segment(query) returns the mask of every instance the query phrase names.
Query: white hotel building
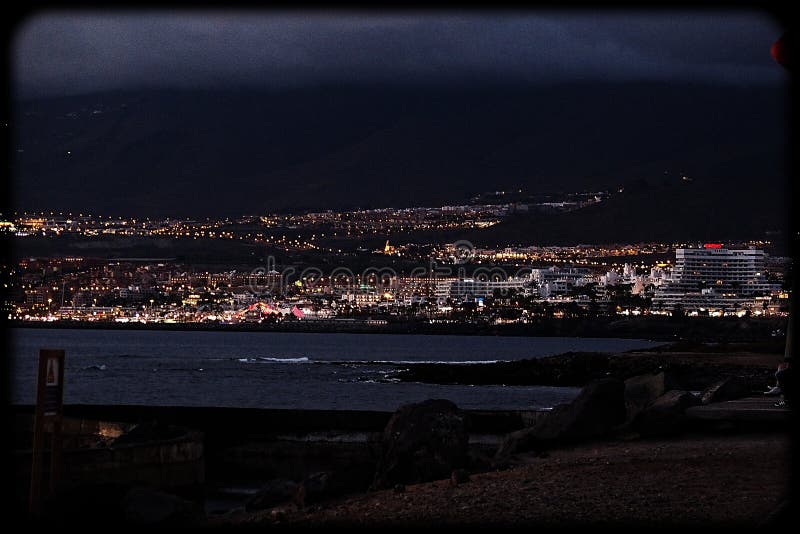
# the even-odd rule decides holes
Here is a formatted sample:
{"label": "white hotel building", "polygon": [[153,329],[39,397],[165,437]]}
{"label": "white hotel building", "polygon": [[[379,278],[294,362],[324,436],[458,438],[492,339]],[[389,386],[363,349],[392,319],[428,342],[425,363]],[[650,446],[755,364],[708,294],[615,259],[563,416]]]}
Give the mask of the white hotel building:
{"label": "white hotel building", "polygon": [[473,278],[453,279],[444,279],[436,284],[436,299],[439,304],[445,303],[448,298],[461,302],[471,301],[490,297],[498,290],[505,294],[512,291],[522,293],[526,292],[530,284],[530,278],[516,278],[512,277],[504,280],[497,280]]}
{"label": "white hotel building", "polygon": [[765,254],[763,250],[752,248],[736,250],[726,249],[717,244],[706,244],[704,248],[692,249],[676,249],[676,259],[671,278],[657,289],[653,299],[653,310],[674,310],[679,304],[685,312],[701,311],[718,312],[735,312],[753,308],[757,302],[756,298],[765,296],[780,289],[780,284],[772,284],[767,281],[765,271]]}

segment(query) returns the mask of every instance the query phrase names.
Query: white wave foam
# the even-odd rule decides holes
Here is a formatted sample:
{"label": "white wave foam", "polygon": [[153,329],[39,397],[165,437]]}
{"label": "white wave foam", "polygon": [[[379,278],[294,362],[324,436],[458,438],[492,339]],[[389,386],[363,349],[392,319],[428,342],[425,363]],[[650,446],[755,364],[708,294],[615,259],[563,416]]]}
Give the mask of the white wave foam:
{"label": "white wave foam", "polygon": [[340,365],[346,367],[354,367],[368,365],[390,365],[394,366],[398,365],[429,364],[452,365],[474,365],[491,364],[512,361],[509,360],[406,360],[312,360],[307,357],[254,357],[250,358],[236,358],[237,361],[244,363],[310,363],[326,365]]}
{"label": "white wave foam", "polygon": [[308,363],[310,358],[306,357],[286,358],[270,357],[259,357],[255,358],[238,358],[237,361],[244,363]]}
{"label": "white wave foam", "polygon": [[369,365],[380,364],[387,365],[431,364],[456,365],[473,365],[490,364],[506,362],[510,362],[512,360],[456,360],[452,361],[436,360],[351,360],[346,361],[314,361],[316,363],[350,365]]}
{"label": "white wave foam", "polygon": [[259,357],[260,361],[272,362],[283,363],[304,363],[309,361],[308,357],[287,358],[265,357]]}

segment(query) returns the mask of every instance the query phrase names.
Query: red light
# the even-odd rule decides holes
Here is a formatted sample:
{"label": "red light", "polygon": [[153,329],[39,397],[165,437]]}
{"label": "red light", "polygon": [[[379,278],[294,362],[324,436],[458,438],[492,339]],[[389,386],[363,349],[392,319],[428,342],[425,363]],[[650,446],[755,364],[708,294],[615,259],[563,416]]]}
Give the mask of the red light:
{"label": "red light", "polygon": [[770,49],[770,53],[774,60],[788,70],[790,70],[789,48],[786,33],[777,39],[772,45]]}
{"label": "red light", "polygon": [[720,243],[706,243],[705,245],[704,243],[704,248],[709,249],[718,249],[722,248],[722,244]]}

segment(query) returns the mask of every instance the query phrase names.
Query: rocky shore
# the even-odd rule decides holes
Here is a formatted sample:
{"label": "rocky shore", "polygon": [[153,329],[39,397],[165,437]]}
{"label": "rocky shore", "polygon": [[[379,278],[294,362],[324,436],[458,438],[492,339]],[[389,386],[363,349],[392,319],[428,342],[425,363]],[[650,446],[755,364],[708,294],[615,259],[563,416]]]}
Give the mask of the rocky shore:
{"label": "rocky shore", "polygon": [[652,349],[612,354],[589,352],[573,352],[547,357],[479,365],[461,364],[409,364],[393,377],[402,381],[447,384],[462,384],[483,385],[490,384],[559,386],[580,387],[592,380],[611,377],[623,380],[642,374],[665,372],[671,389],[702,390],[721,378],[737,376],[747,380],[754,391],[763,391],[783,357],[784,347],[782,342],[741,343],[737,344],[708,344],[697,342],[681,342],[656,347]]}
{"label": "rocky shore", "polygon": [[[490,365],[416,365],[405,371],[404,379],[454,383],[540,384],[582,386],[580,394],[571,402],[540,413],[536,417],[504,414],[501,426],[488,413],[468,413],[444,398],[399,407],[393,414],[358,415],[365,441],[346,443],[333,432],[317,442],[298,433],[300,420],[271,415],[267,426],[248,427],[248,435],[224,444],[210,432],[206,434],[207,473],[226,473],[233,466],[258,478],[260,487],[237,507],[214,511],[157,489],[122,488],[116,497],[106,490],[85,490],[116,512],[102,516],[139,527],[173,525],[218,528],[290,526],[295,527],[529,526],[546,527],[605,525],[641,527],[726,527],[776,525],[791,512],[791,409],[779,409],[778,418],[741,422],[690,417],[691,410],[761,394],[784,355],[779,343],[710,345],[683,343],[642,351],[609,355],[582,353]],[[485,428],[497,428],[496,440],[476,441],[475,428],[478,421]],[[274,426],[277,421],[289,422],[298,441],[285,440]],[[262,414],[243,412],[239,423],[230,422],[232,430],[249,421],[266,420]],[[51,516],[43,521],[69,525],[69,516]],[[308,414],[315,433],[325,434],[315,414]],[[188,418],[182,410],[171,410],[173,419]],[[338,418],[327,415],[328,427]]]}
{"label": "rocky shore", "polygon": [[210,526],[373,527],[479,526],[488,527],[566,527],[600,525],[637,528],[692,527],[753,527],[778,525],[792,514],[790,412],[781,424],[740,426],[729,421],[694,420],[687,416],[687,409],[760,394],[783,356],[779,346],[697,346],[675,345],[650,351],[600,357],[596,354],[567,354],[541,360],[482,366],[414,366],[406,376],[430,380],[504,383],[585,384],[579,396],[522,429],[507,434],[497,448],[477,455],[465,448],[465,429],[459,422],[459,409],[443,400],[401,407],[384,429],[375,477],[369,490],[307,501],[285,495],[261,509],[240,509],[210,520]]}
{"label": "rocky shore", "polygon": [[446,479],[406,486],[401,493],[392,489],[355,495],[308,507],[285,506],[252,514],[232,514],[215,524],[230,526],[281,524],[291,527],[414,527],[457,526],[551,528],[612,526],[617,527],[669,529],[678,527],[719,528],[768,528],[781,525],[788,515],[787,511],[791,445],[785,434],[760,434],[685,435],[679,438],[644,440],[606,440],[575,445],[554,450],[547,454],[520,455],[512,467],[473,474],[464,482],[455,484]]}

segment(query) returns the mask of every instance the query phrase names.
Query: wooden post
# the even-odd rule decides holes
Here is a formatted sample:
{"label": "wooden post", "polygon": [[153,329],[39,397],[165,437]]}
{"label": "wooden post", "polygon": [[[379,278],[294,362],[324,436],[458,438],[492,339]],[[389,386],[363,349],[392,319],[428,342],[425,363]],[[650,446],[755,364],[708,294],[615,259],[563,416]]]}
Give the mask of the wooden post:
{"label": "wooden post", "polygon": [[30,485],[29,511],[32,515],[39,511],[39,505],[41,498],[42,459],[42,453],[44,438],[44,431],[40,416],[37,413],[34,417],[34,429],[32,449],[32,467]]}
{"label": "wooden post", "polygon": [[45,424],[50,428],[51,435],[50,446],[50,455],[49,492],[53,492],[56,487],[60,473],[62,439],[61,439],[63,408],[64,350],[41,349],[40,353],[37,383],[37,402],[35,410],[29,509],[30,513],[38,513],[42,495],[43,455],[46,429]]}

